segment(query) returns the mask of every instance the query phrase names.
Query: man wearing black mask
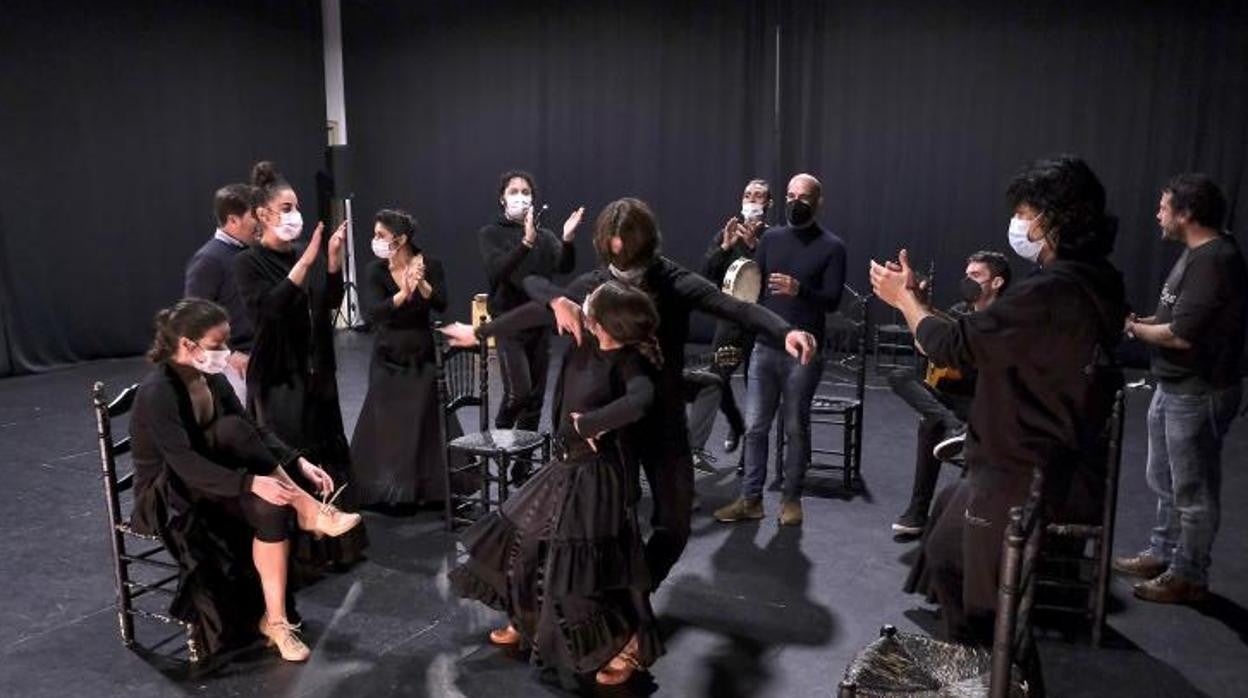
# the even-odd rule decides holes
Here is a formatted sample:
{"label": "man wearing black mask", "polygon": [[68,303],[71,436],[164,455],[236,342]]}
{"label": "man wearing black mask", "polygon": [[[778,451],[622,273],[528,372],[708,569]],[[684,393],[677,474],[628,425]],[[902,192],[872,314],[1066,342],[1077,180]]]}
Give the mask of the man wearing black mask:
{"label": "man wearing black mask", "polygon": [[[919,535],[926,524],[930,505],[939,475],[941,461],[953,459],[959,455],[966,430],[965,424],[974,392],[976,376],[974,368],[963,370],[951,369],[930,363],[925,378],[921,381],[912,369],[897,369],[888,375],[892,391],[920,415],[917,437],[914,485],[909,505],[892,525],[893,532],[906,537]],[[1008,259],[1001,253],[993,251],[978,251],[967,259],[964,277],[959,281],[959,292],[962,300],[948,309],[948,316],[955,319],[985,310],[1008,286],[1012,274]]]}
{"label": "man wearing black mask", "polygon": [[[714,519],[725,523],[763,518],[762,493],[767,468],[769,432],[777,410],[783,402],[786,449],[783,466],[784,482],[779,520],[782,525],[801,525],[803,516],[800,501],[805,473],[809,463],[811,402],[822,372],[821,362],[799,363],[785,354],[772,337],[759,337],[750,359],[743,477],[740,498],[714,512]],[[767,286],[759,304],[822,341],[827,313],[835,311],[842,295],[847,254],[840,238],[822,228],[814,219],[822,201],[820,181],[808,174],[798,174],[791,179],[786,190],[786,217],[789,225],[766,231],[754,255]]]}

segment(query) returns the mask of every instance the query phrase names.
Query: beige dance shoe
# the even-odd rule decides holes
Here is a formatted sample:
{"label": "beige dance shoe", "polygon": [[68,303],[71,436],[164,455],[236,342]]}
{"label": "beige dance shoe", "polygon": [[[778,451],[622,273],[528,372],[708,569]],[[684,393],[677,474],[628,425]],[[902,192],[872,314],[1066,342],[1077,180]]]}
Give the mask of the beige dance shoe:
{"label": "beige dance shoe", "polygon": [[259,624],[259,630],[267,638],[267,646],[276,646],[282,658],[287,661],[296,662],[302,662],[307,660],[310,654],[310,650],[298,635],[300,624],[292,624],[285,620],[269,623],[266,618],[262,617]]}
{"label": "beige dance shoe", "polygon": [[327,500],[323,494],[314,524],[309,530],[318,536],[338,537],[351,530],[361,522],[361,514],[344,512],[337,508],[333,503],[345,488],[345,483]]}

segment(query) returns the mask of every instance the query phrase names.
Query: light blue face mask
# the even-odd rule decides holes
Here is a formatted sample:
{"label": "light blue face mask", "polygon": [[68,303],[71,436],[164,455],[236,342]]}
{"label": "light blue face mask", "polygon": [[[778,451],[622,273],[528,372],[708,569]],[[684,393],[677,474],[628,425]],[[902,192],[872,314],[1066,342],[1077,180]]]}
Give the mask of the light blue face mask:
{"label": "light blue face mask", "polygon": [[1014,251],[1021,257],[1033,263],[1037,262],[1043,248],[1043,239],[1034,241],[1029,239],[1028,234],[1032,225],[1040,218],[1029,219],[1013,216],[1010,222],[1008,232],[1009,243]]}

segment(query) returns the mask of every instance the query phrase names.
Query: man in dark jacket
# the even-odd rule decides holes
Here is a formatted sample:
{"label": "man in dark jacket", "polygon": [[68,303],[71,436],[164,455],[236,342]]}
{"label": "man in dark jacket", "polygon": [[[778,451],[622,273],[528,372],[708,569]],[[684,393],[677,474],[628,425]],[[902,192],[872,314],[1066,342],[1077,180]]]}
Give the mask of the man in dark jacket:
{"label": "man in dark jacket", "polygon": [[235,183],[219,188],[214,197],[214,210],[218,226],[212,238],[197,250],[188,262],[185,271],[184,297],[193,297],[213,301],[224,307],[229,314],[231,327],[229,367],[225,374],[242,403],[246,403],[245,377],[254,330],[243,299],[236,286],[233,271],[234,258],[257,238],[259,225],[254,215],[257,192],[249,184]]}
{"label": "man in dark jacket", "polygon": [[[493,318],[529,301],[521,285],[526,277],[532,275],[547,279],[572,271],[575,265],[575,231],[584,209],[575,210],[564,224],[562,240],[549,230],[539,227],[533,204],[537,192],[532,174],[521,171],[508,171],[500,177],[499,204],[503,212],[496,221],[481,228],[478,234],[479,247],[487,275],[488,291],[487,308]],[[496,338],[496,345],[504,393],[495,421],[496,428],[536,431],[539,423],[549,364],[549,332],[537,328],[514,336]]]}
{"label": "man in dark jacket", "polygon": [[1006,194],[1013,213],[1009,238],[1016,253],[1041,267],[985,310],[954,321],[931,315],[908,286],[911,274],[904,249],[898,263],[871,263],[871,281],[877,297],[901,311],[923,352],[940,365],[978,370],[978,378],[969,418],[966,452],[967,474],[936,506],[935,519],[907,588],[923,587],[940,602],[948,638],[968,642],[990,642],[999,558],[1009,508],[1024,503],[1035,469],[1045,472],[1047,515],[1066,522],[1098,520],[1104,482],[1104,429],[1122,378],[1112,359],[1127,312],[1121,275],[1106,259],[1112,247],[1116,222],[1106,214],[1104,188],[1085,162],[1070,155],[1037,161],[1015,177]]}

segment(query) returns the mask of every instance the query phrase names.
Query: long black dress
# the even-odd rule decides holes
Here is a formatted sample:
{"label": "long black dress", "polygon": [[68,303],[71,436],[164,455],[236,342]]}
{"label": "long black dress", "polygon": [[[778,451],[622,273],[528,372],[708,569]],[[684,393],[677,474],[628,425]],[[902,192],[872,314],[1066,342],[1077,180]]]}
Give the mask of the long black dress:
{"label": "long black dress", "polygon": [[395,308],[393,297],[399,290],[384,259],[369,263],[364,280],[367,297],[373,299],[364,309],[376,332],[370,365],[368,390],[351,442],[351,469],[358,502],[363,506],[381,504],[391,506],[444,500],[445,451],[436,386],[435,344],[431,328],[431,313],[446,311],[446,283],[441,263],[425,255],[426,279],[433,291],[427,300],[415,292],[405,304]]}
{"label": "long black dress", "polygon": [[[257,620],[264,614],[264,603],[251,552],[259,517],[270,519],[259,526],[284,535],[290,529],[292,513],[288,507],[272,507],[249,492],[252,474],[269,474],[276,466],[292,464],[299,456],[271,432],[252,423],[224,376],[205,376],[213,401],[213,419],[203,426],[197,422],[187,387],[171,366],[162,363],[144,378],[137,393],[129,425],[135,474],[135,496],[130,525],[139,533],[159,536],[179,565],[179,582],[170,607],[170,615],[194,626],[194,638],[208,656],[226,647],[243,645],[256,637]],[[287,613],[293,613],[293,598],[288,594]]]}
{"label": "long black dress", "polygon": [[[558,454],[499,508],[469,528],[462,539],[470,557],[449,575],[456,593],[504,611],[531,649],[534,662],[582,673],[597,670],[618,653],[635,632],[639,637],[641,662],[648,666],[662,651],[648,599],[650,582],[630,489],[629,464],[636,459],[632,449],[640,437],[629,428],[643,417],[654,398],[653,383],[642,358],[632,347],[603,353],[589,336],[580,347],[572,347],[565,357],[555,395]],[[577,434],[569,414],[581,412],[580,429],[584,434],[606,433],[598,439],[596,452]]]}
{"label": "long black dress", "polygon": [[[341,275],[327,273],[327,253],[323,250],[307,273],[302,288],[286,278],[304,249],[300,246],[284,253],[256,244],[235,258],[236,282],[250,312],[256,333],[247,373],[248,409],[257,423],[269,429],[331,475],[337,487],[348,483],[350,454],[339,404],[331,313],[339,306],[345,293]],[[362,523],[341,537],[313,542],[306,537],[298,540],[298,558],[304,562],[350,564],[361,559],[368,540]],[[353,510],[354,491],[349,487],[336,502],[342,509]]]}

